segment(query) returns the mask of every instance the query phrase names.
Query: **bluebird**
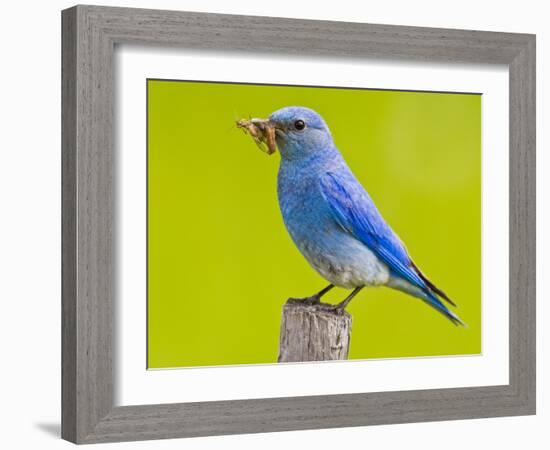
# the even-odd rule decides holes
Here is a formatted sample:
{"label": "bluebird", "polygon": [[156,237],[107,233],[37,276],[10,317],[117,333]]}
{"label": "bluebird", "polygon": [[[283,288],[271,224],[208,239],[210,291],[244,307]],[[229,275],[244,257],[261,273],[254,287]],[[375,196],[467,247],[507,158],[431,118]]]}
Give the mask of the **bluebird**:
{"label": "bluebird", "polygon": [[241,127],[247,128],[256,141],[266,141],[272,154],[275,141],[281,156],[277,182],[278,200],[285,226],[297,248],[313,268],[331,284],[310,297],[293,300],[311,304],[320,304],[321,297],[336,286],[352,290],[346,298],[332,308],[341,313],[353,298],[365,287],[376,286],[386,286],[417,297],[446,317],[456,325],[464,325],[461,319],[441,301],[456,306],[450,298],[430,281],[414,263],[401,240],[385,221],[367,192],[353,174],[333,141],[331,133],[323,118],[313,110],[305,107],[292,106],[280,109],[271,114],[268,119],[253,119],[239,123]]}

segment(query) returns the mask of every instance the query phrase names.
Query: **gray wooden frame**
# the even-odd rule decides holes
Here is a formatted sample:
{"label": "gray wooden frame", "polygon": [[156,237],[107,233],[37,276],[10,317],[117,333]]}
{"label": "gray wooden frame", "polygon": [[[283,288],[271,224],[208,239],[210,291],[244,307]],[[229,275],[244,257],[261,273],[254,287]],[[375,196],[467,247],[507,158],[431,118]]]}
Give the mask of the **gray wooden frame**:
{"label": "gray wooden frame", "polygon": [[[86,6],[76,6],[62,12],[62,208],[62,438],[78,443],[85,443],[262,432],[531,414],[535,414],[535,39],[534,35],[258,17]],[[188,48],[263,52],[270,54],[320,55],[330,57],[373,57],[508,65],[510,86],[510,341],[510,379],[508,385],[497,386],[244,400],[115,407],[113,401],[113,286],[114,282],[113,237],[113,51],[117,43],[135,43]]]}

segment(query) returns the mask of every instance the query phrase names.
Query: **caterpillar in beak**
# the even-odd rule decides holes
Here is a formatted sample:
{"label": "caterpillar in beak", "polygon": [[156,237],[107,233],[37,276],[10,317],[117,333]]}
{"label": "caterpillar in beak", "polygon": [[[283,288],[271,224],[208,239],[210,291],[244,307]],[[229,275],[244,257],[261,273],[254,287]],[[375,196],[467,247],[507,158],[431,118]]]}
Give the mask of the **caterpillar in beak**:
{"label": "caterpillar in beak", "polygon": [[243,119],[237,121],[236,126],[252,137],[254,141],[261,150],[269,155],[273,154],[276,150],[275,129],[274,125],[267,120],[261,119],[253,119],[255,118],[249,120]]}

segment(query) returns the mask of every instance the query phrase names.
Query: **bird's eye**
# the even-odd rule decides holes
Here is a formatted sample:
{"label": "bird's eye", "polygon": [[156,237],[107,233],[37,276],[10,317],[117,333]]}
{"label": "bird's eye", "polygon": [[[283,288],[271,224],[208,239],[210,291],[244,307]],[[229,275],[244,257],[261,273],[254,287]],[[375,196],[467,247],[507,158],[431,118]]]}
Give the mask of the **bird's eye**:
{"label": "bird's eye", "polygon": [[300,131],[304,129],[305,127],[306,126],[304,121],[302,120],[297,120],[294,122],[294,126],[296,130]]}

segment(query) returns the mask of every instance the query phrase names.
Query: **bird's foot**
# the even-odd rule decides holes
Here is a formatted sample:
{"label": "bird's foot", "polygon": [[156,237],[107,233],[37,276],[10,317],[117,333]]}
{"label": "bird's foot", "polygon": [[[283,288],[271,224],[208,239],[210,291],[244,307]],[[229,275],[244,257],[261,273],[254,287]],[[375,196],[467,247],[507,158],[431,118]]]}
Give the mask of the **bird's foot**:
{"label": "bird's foot", "polygon": [[303,298],[290,298],[288,299],[288,303],[298,304],[309,305],[319,305],[320,303],[320,298],[317,294],[312,296]]}
{"label": "bird's foot", "polygon": [[325,311],[340,315],[344,315],[345,311],[345,306],[347,305],[337,304],[335,305],[322,303],[318,305],[318,306]]}

